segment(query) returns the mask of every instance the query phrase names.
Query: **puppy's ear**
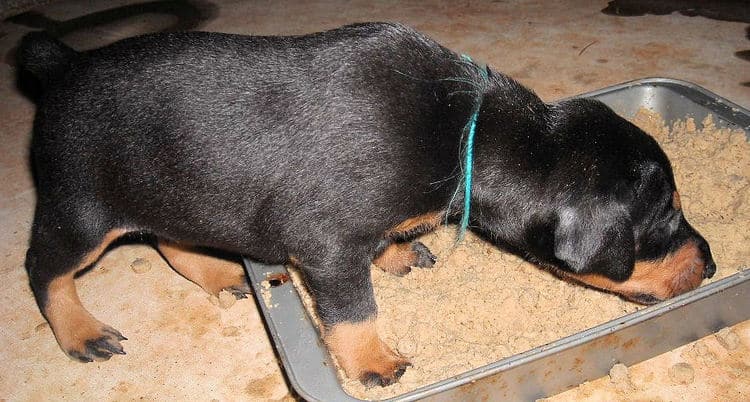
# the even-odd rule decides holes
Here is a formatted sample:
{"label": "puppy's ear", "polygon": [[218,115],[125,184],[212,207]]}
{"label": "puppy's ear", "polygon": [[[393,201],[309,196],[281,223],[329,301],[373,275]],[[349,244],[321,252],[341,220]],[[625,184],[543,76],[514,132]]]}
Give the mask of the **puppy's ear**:
{"label": "puppy's ear", "polygon": [[635,261],[635,243],[632,224],[624,207],[614,202],[600,201],[587,201],[574,206],[563,207],[558,214],[558,220],[555,232],[555,257],[565,263],[569,269],[575,273],[597,273],[602,274],[613,280],[620,281],[627,279],[631,275]]}

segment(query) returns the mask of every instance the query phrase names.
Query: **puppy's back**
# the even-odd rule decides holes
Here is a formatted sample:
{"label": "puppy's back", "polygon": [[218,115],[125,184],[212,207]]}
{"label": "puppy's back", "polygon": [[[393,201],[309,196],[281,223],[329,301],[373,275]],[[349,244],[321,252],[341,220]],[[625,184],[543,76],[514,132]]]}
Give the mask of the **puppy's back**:
{"label": "puppy's back", "polygon": [[[443,141],[434,125],[437,119],[435,79],[457,75],[461,67],[456,55],[408,28],[390,24],[362,24],[310,35],[290,37],[258,37],[196,32],[147,35],[124,40],[103,48],[72,55],[65,71],[40,99],[32,147],[43,196],[76,199],[78,204],[110,209],[136,226],[168,225],[143,211],[160,211],[157,215],[181,217],[168,223],[170,234],[217,230],[199,227],[206,205],[222,207],[209,211],[228,223],[216,237],[258,226],[257,222],[286,221],[289,227],[274,227],[274,231],[304,227],[312,221],[310,216],[287,216],[305,202],[316,204],[315,216],[334,216],[353,225],[371,225],[376,232],[388,219],[376,216],[362,223],[360,201],[385,211],[397,202],[394,188],[424,186],[451,175],[459,130],[449,130],[451,138]],[[442,202],[432,188],[417,189],[413,193]],[[219,243],[250,243],[257,239],[218,239]],[[394,212],[408,217],[412,212]],[[439,158],[448,151],[451,157]]]}

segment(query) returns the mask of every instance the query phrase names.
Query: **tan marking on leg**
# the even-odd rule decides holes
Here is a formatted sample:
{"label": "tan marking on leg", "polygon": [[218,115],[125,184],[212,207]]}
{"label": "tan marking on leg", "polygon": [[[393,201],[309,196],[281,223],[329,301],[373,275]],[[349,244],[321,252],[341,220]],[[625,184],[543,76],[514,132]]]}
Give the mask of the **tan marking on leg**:
{"label": "tan marking on leg", "polygon": [[417,256],[415,252],[413,251],[410,243],[392,243],[377,257],[373,260],[373,264],[384,271],[395,275],[402,276],[410,272],[412,267],[416,262]]}
{"label": "tan marking on leg", "polygon": [[176,243],[160,239],[158,243],[158,249],[175,271],[198,285],[211,295],[218,295],[223,289],[249,292],[246,276],[242,267],[237,263],[203,253],[196,247]]}
{"label": "tan marking on leg", "polygon": [[679,193],[676,191],[674,191],[673,194],[672,204],[674,209],[679,211],[680,209],[681,211],[681,201]]}
{"label": "tan marking on leg", "polygon": [[83,307],[75,287],[74,276],[77,272],[96,262],[108,245],[126,232],[123,228],[107,232],[99,246],[82,258],[79,264],[67,274],[53,279],[48,286],[47,295],[47,301],[43,309],[43,314],[47,319],[60,346],[69,356],[83,361],[100,360],[106,360],[114,353],[124,354],[119,341],[125,339],[118,331],[100,322]]}
{"label": "tan marking on leg", "polygon": [[426,233],[436,228],[442,222],[445,215],[443,211],[439,211],[435,212],[431,212],[407,219],[386,232],[386,237],[392,238],[397,237],[406,237],[413,235]]}
{"label": "tan marking on leg", "polygon": [[631,296],[648,295],[664,300],[694,289],[699,286],[703,278],[703,271],[705,267],[705,261],[696,243],[690,241],[673,253],[658,261],[646,261],[636,262],[633,273],[628,280],[621,282],[616,282],[598,274],[580,274],[564,273],[563,275],[592,286],[620,294],[627,298]]}
{"label": "tan marking on leg", "polygon": [[347,322],[336,324],[325,332],[324,339],[330,351],[346,374],[350,378],[358,379],[364,382],[374,380],[381,385],[386,385],[396,382],[406,367],[411,365],[407,359],[395,352],[379,338],[374,319],[358,323]]}
{"label": "tan marking on leg", "polygon": [[48,301],[44,313],[61,348],[71,357],[82,361],[105,360],[111,357],[112,353],[124,354],[120,341],[125,339],[119,332],[99,321],[83,307],[77,294],[73,277],[75,274],[71,273],[55,279],[51,282],[48,291]]}

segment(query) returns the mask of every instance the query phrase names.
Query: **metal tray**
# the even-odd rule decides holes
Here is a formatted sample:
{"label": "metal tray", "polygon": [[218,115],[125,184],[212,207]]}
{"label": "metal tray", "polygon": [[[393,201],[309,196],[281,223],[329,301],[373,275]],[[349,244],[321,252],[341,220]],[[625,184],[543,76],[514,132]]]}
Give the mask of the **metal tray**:
{"label": "metal tray", "polygon": [[[615,362],[631,365],[665,352],[750,318],[750,270],[746,270],[704,286],[682,295],[553,342],[390,399],[396,401],[422,400],[532,400],[556,394],[586,381],[605,376]],[[270,334],[291,385],[302,398],[312,401],[359,401],[343,391],[327,352],[293,285],[286,282],[263,290],[270,293],[273,306],[269,309],[262,297],[262,282],[277,275],[287,274],[286,267],[264,265],[244,259],[244,262]],[[626,83],[579,95],[600,100],[628,119],[642,106],[662,114],[667,122],[691,116],[699,123],[707,114],[714,114],[716,126],[741,128],[745,130],[750,141],[750,112],[702,88],[687,82],[661,78],[649,78]]]}

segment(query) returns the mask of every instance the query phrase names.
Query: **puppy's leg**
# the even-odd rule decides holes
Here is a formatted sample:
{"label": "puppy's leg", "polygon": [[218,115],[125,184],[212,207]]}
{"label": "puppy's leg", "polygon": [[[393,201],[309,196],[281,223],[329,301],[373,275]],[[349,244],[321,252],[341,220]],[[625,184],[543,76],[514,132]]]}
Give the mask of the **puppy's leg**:
{"label": "puppy's leg", "polygon": [[335,259],[337,265],[326,263],[314,266],[303,266],[308,286],[315,299],[317,311],[324,325],[323,333],[325,342],[329,349],[349,378],[357,379],[369,386],[376,385],[385,386],[396,382],[410,364],[408,360],[394,351],[379,337],[375,321],[377,313],[369,270],[370,262],[365,256],[354,260],[345,258]]}
{"label": "puppy's leg", "polygon": [[421,267],[432,267],[437,259],[423,243],[416,241],[409,243],[392,243],[377,257],[373,260],[373,264],[385,271],[395,275],[402,276],[410,272],[412,266]]}
{"label": "puppy's leg", "polygon": [[48,321],[53,332],[62,350],[72,358],[85,362],[96,360],[107,360],[114,354],[125,354],[120,341],[127,339],[113,328],[97,320],[83,307],[77,293],[74,281],[75,274],[95,262],[110,243],[126,232],[122,229],[98,230],[84,229],[80,223],[71,224],[70,220],[51,217],[43,212],[44,208],[38,208],[29,249],[27,253],[26,264],[32,290],[42,313]]}
{"label": "puppy's leg", "polygon": [[158,243],[158,249],[173,269],[186,278],[198,285],[211,295],[217,295],[223,290],[227,290],[233,293],[236,298],[245,298],[247,294],[251,292],[244,269],[237,263],[208,254],[206,250],[160,239]]}

